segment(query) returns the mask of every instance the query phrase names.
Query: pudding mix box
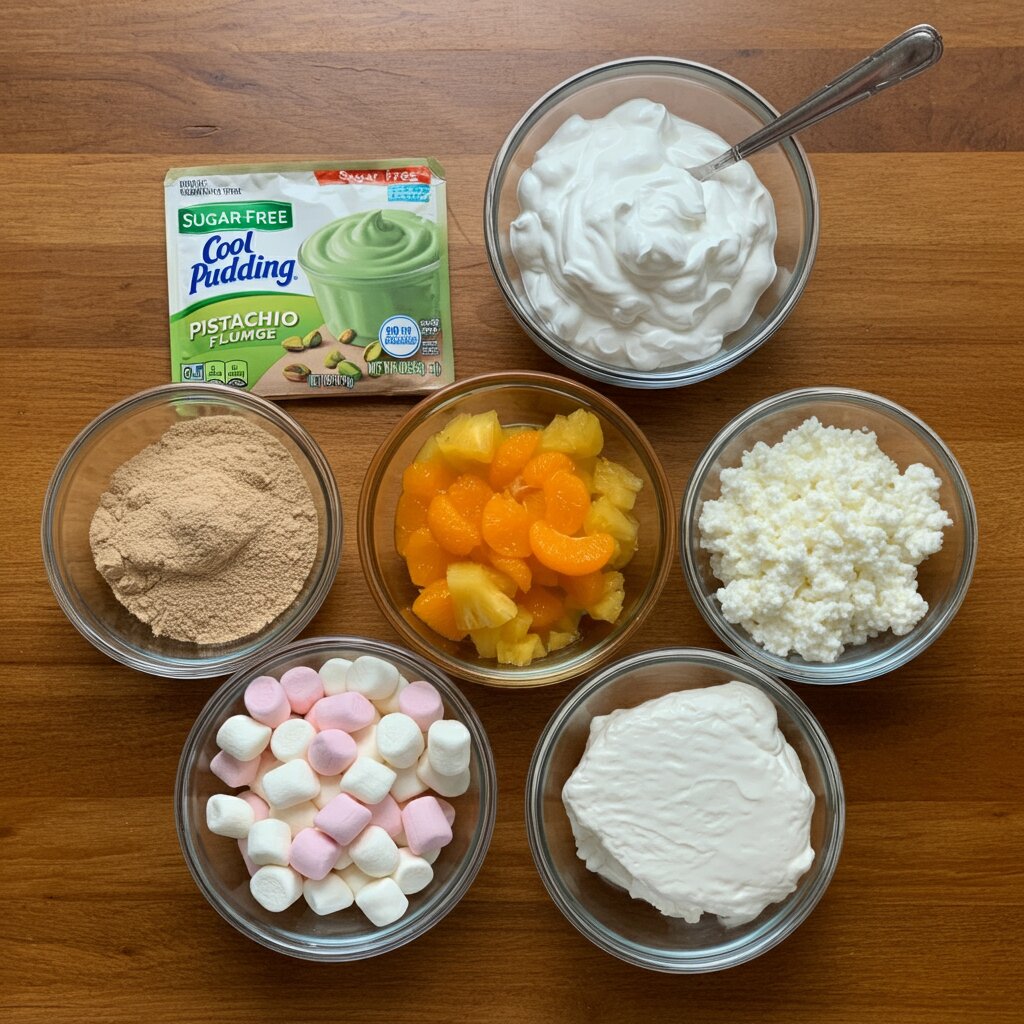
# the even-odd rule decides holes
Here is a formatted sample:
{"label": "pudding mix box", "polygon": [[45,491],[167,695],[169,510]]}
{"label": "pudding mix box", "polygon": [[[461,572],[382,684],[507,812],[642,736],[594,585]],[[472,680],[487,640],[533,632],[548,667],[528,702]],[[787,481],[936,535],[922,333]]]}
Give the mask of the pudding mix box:
{"label": "pudding mix box", "polygon": [[350,161],[171,169],[165,179],[165,197],[172,381],[226,383],[269,398],[430,392],[454,381],[444,169],[431,158],[385,161]]}

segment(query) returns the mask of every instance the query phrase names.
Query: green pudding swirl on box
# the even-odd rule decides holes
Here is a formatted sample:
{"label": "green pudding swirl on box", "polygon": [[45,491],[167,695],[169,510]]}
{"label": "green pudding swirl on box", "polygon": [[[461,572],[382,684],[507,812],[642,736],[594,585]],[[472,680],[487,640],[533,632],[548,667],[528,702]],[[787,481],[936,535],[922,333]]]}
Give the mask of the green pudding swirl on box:
{"label": "green pudding swirl on box", "polygon": [[414,393],[435,390],[454,380],[447,254],[446,194],[443,168],[431,159],[174,169],[165,178],[172,375],[174,381],[220,382],[276,398],[346,394]]}

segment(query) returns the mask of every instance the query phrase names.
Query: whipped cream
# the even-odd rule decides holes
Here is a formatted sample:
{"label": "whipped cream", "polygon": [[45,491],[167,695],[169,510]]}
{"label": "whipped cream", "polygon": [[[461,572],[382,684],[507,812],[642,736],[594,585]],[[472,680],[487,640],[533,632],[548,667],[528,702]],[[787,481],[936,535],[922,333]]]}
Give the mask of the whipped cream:
{"label": "whipped cream", "polygon": [[713,132],[670,114],[662,104],[635,98],[595,121],[572,115],[540,150],[517,186],[521,213],[510,225],[510,242],[531,304],[556,336],[584,355],[616,366],[653,371],[707,358],[720,351],[725,336],[743,326],[776,274],[774,251],[777,228],[772,198],[747,162],[736,163],[702,184],[686,171],[726,151],[730,145]]}
{"label": "whipped cream", "polygon": [[673,693],[593,719],[585,754],[563,788],[563,799],[580,856],[588,868],[669,916],[696,923],[704,913],[715,914],[728,926],[746,923],[792,892],[814,859],[809,830],[815,801],[797,755],[778,728],[776,709],[770,699],[750,684],[734,681],[721,685]]}

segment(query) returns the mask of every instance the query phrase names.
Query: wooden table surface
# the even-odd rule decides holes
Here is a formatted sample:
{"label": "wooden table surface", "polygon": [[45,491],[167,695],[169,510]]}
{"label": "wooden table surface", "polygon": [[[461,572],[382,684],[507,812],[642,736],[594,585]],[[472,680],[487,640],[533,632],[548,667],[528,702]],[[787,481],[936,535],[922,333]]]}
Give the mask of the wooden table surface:
{"label": "wooden table surface", "polygon": [[[3,1022],[448,1021],[566,1021],[1005,1022],[1023,1020],[1020,934],[1024,926],[1022,714],[1021,342],[1024,163],[1024,8],[1014,0],[839,3],[835,0],[615,0],[337,3],[330,0],[261,0],[216,4],[193,0],[4,0],[0,36],[0,343],[4,357],[0,462],[4,473],[0,563],[3,681],[0,810],[0,1005]],[[983,540],[971,593],[946,635],[912,665],[883,679],[844,688],[798,688],[834,742],[849,798],[847,841],[834,883],[813,915],[787,942],[751,964],[707,977],[667,977],[628,966],[595,949],[564,920],[545,893],[528,853],[521,803],[525,772],[538,733],[571,684],[523,694],[466,686],[492,738],[500,779],[499,817],[489,857],[467,898],[427,938],[379,960],[344,966],[312,965],[273,955],[235,933],[206,904],[189,878],[175,839],[171,793],[181,743],[216,682],[176,683],[145,677],[104,659],[63,618],[45,581],[37,537],[44,486],[65,445],[95,414],[127,394],[169,379],[161,180],[167,167],[265,157],[436,155],[449,169],[453,306],[459,376],[506,366],[558,370],[515,326],[486,267],[480,218],[486,172],[509,127],[537,96],[576,70],[623,55],[664,52],[722,67],[783,107],[909,25],[927,18],[944,32],[947,53],[937,70],[805,134],[821,196],[821,248],[805,296],[779,335],[735,370],[682,392],[612,393],[658,445],[678,499],[694,459],[724,421],[761,397],[799,385],[840,384],[882,393],[920,414],[954,449],[974,489]],[[409,401],[318,401],[287,407],[318,439],[336,471],[346,513],[354,514],[364,465]],[[395,639],[369,598],[349,530],[337,585],[306,635],[345,632]],[[678,570],[632,649],[669,644],[720,646],[694,609]]]}

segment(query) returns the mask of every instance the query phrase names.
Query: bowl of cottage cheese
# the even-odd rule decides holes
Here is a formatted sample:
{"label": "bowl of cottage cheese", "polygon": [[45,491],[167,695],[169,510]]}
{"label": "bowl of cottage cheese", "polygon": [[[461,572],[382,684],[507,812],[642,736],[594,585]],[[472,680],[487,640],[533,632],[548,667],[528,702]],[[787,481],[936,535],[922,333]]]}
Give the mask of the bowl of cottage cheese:
{"label": "bowl of cottage cheese", "polygon": [[671,973],[700,973],[734,966],[760,955],[786,938],[805,920],[825,893],[838,861],[843,838],[845,807],[840,773],[828,739],[810,711],[786,685],[730,654],[687,648],[647,651],[618,661],[582,683],[552,716],[536,747],[527,780],[527,825],[533,857],[550,896],[570,922],[601,949],[639,966]]}
{"label": "bowl of cottage cheese", "polygon": [[817,191],[805,153],[792,139],[701,182],[688,172],[775,118],[777,112],[750,88],[720,71],[680,59],[648,57],[620,60],[583,71],[541,97],[512,130],[494,161],[485,195],[485,238],[491,268],[512,314],[537,345],[561,363],[594,380],[636,388],[676,387],[709,378],[740,362],[776,332],[799,300],[813,263],[818,235]]}
{"label": "bowl of cottage cheese", "polygon": [[680,552],[686,582],[703,617],[729,647],[768,672],[798,682],[841,684],[875,678],[906,664],[935,642],[949,625],[967,594],[975,561],[979,528],[970,489],[959,463],[935,432],[910,412],[886,398],[850,389],[817,387],[795,390],[766,399],[737,416],[719,432],[696,464],[684,494],[680,524]]}

